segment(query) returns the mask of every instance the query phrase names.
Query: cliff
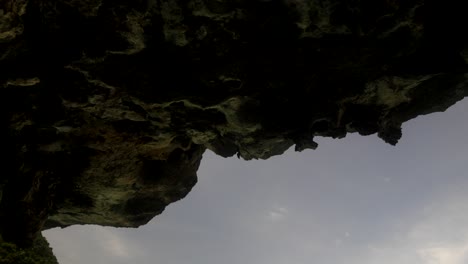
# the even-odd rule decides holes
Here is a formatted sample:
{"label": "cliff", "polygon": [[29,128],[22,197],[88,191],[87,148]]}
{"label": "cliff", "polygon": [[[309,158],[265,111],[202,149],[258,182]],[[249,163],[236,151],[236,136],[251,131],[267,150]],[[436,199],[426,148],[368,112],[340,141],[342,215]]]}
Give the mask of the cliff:
{"label": "cliff", "polygon": [[171,203],[185,197],[197,181],[196,173],[204,150],[209,149],[224,157],[237,156],[244,159],[264,159],[281,154],[293,145],[297,151],[317,148],[315,136],[342,138],[348,133],[377,134],[387,143],[395,145],[401,136],[401,123],[418,116],[444,110],[468,94],[468,35],[465,31],[468,20],[462,0],[455,3],[418,0],[189,0],[113,0],[5,0],[0,3],[0,122],[3,170],[0,176],[0,233],[4,239],[22,246],[30,246],[41,230],[58,226],[63,227],[75,224],[94,224],[134,228],[146,223]]}

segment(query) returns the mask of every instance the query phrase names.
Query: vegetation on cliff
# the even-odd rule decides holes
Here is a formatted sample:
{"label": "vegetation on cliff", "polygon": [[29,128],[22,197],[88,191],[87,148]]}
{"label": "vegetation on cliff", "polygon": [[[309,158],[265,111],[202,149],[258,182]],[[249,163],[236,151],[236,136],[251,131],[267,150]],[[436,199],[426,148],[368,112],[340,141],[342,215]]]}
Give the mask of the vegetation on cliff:
{"label": "vegetation on cliff", "polygon": [[58,264],[57,260],[53,254],[51,249],[48,243],[44,237],[41,234],[35,241],[33,247],[24,249],[19,247],[14,244],[5,242],[0,239],[0,264]]}

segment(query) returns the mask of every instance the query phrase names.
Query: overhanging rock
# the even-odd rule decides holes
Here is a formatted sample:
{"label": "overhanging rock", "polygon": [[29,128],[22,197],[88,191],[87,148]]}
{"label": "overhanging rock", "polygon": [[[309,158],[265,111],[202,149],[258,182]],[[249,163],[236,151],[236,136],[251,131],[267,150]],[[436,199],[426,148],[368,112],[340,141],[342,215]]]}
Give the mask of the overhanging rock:
{"label": "overhanging rock", "polygon": [[5,0],[0,5],[0,86],[3,171],[0,177],[0,233],[7,240],[26,245],[44,228],[82,224],[134,227],[144,224],[163,211],[166,205],[184,197],[196,182],[196,173],[204,150],[209,149],[224,157],[236,155],[245,159],[264,159],[281,154],[294,144],[297,151],[317,147],[314,136],[341,138],[352,132],[368,135],[377,133],[387,143],[396,144],[401,135],[401,123],[420,115],[444,110],[467,95],[468,23],[462,1],[455,3],[418,0],[406,1],[272,0],[268,1],[250,0],[221,1],[217,0],[144,0],[138,1],[76,0]]}

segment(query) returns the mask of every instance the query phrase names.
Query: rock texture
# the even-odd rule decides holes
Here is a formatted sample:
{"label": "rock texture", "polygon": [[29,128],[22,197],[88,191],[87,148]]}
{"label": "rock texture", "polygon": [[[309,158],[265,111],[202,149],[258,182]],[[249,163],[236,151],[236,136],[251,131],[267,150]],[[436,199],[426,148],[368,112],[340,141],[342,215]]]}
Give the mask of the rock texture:
{"label": "rock texture", "polygon": [[456,3],[417,0],[178,0],[5,0],[0,3],[0,92],[3,169],[0,178],[0,232],[5,240],[27,246],[43,228],[79,224],[92,224],[133,227],[144,224],[163,211],[166,205],[184,197],[197,181],[196,172],[205,148],[225,157],[236,155],[244,159],[264,159],[281,154],[293,145],[297,151],[317,147],[314,136],[340,138],[351,132],[367,135],[376,133],[387,143],[396,144],[401,135],[401,123],[420,115],[444,110],[468,94],[468,35],[465,30],[468,20],[462,0]]}

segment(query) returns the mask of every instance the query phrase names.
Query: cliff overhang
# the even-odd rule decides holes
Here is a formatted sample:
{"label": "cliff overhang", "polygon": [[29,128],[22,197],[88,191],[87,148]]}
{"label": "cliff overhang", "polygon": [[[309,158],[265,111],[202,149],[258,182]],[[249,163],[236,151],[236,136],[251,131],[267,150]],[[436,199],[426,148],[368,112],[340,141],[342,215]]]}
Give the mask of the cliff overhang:
{"label": "cliff overhang", "polygon": [[401,136],[401,124],[417,116],[445,110],[468,94],[468,36],[464,30],[468,21],[462,1],[452,3],[418,0],[404,1],[284,0],[237,0],[233,1],[203,0],[182,1],[178,0],[109,1],[105,0],[5,0],[0,5],[0,86],[3,171],[0,177],[0,233],[5,240],[28,246],[42,229],[80,224],[94,224],[134,228],[146,223],[171,203],[185,197],[197,180],[196,173],[203,153],[207,148],[224,157],[237,156],[244,159],[264,159],[281,154],[293,145],[297,151],[316,148],[315,136],[342,138],[348,133],[376,134],[387,143],[396,144]]}

